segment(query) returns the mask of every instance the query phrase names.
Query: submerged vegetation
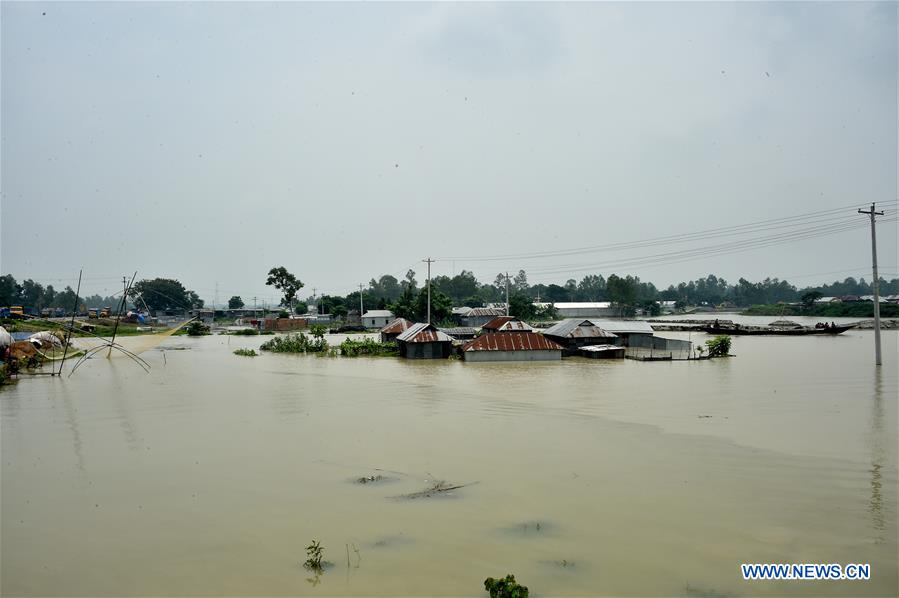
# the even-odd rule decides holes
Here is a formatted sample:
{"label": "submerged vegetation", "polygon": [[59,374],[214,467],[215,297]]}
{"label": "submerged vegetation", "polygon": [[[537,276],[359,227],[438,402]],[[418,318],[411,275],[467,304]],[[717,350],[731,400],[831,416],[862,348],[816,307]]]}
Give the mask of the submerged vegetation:
{"label": "submerged vegetation", "polygon": [[706,346],[708,346],[708,351],[709,357],[723,357],[729,355],[732,340],[730,336],[721,335],[705,342]]}
{"label": "submerged vegetation", "polygon": [[327,567],[331,566],[330,562],[323,560],[323,555],[324,549],[319,541],[313,539],[310,545],[306,547],[307,559],[304,564],[304,567],[317,573],[321,573]]}
{"label": "submerged vegetation", "polygon": [[398,356],[398,351],[397,343],[392,342],[382,342],[369,338],[365,338],[358,340],[348,338],[339,345],[340,355],[352,357],[361,355],[380,356]]}
{"label": "submerged vegetation", "polygon": [[210,327],[201,322],[197,320],[192,321],[186,328],[188,336],[202,336],[211,334]]}
{"label": "submerged vegetation", "polygon": [[499,579],[488,577],[484,582],[485,589],[489,594],[491,598],[527,598],[529,594],[528,586],[519,585],[516,581],[514,575],[508,574],[505,578]]}
{"label": "submerged vegetation", "polygon": [[274,337],[262,344],[259,349],[277,353],[322,353],[327,351],[329,346],[326,340],[321,336],[310,337],[302,333],[298,333]]}
{"label": "submerged vegetation", "polygon": [[233,351],[234,354],[240,356],[254,357],[258,355],[256,351],[252,349],[241,348]]}

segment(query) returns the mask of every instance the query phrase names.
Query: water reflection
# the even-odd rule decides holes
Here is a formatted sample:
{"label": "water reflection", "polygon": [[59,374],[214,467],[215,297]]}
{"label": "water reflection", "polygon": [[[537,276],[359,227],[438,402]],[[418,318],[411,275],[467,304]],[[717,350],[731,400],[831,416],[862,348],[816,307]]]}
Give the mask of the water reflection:
{"label": "water reflection", "polygon": [[875,531],[875,542],[880,543],[884,542],[884,533],[886,529],[883,510],[882,485],[882,478],[881,469],[886,456],[884,446],[884,436],[883,421],[884,417],[883,396],[883,375],[882,368],[874,368],[874,379],[872,399],[871,432],[871,477],[870,486],[871,494],[869,502],[869,510],[873,527]]}

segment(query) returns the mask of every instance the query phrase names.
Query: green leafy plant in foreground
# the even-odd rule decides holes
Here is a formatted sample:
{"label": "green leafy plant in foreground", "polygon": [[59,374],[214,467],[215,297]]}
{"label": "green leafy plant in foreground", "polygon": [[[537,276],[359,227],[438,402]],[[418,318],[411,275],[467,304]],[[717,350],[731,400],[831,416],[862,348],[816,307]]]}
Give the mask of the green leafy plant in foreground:
{"label": "green leafy plant in foreground", "polygon": [[233,351],[234,354],[240,356],[254,357],[258,355],[255,350],[251,349],[241,348]]}
{"label": "green leafy plant in foreground", "polygon": [[323,548],[317,540],[313,539],[310,545],[306,549],[307,557],[308,557],[304,564],[305,567],[311,570],[319,572],[323,570],[325,563],[323,560]]}
{"label": "green leafy plant in foreground", "polygon": [[484,582],[485,591],[489,592],[491,598],[527,598],[529,593],[527,586],[522,586],[516,582],[514,575],[508,574],[505,578],[499,579],[488,577]]}

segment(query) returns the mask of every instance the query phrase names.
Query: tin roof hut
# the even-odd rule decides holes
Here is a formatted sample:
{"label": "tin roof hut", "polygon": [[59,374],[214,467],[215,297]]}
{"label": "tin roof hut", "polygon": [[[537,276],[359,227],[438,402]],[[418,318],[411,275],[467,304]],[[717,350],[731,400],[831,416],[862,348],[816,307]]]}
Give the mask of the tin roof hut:
{"label": "tin roof hut", "polygon": [[539,334],[529,331],[519,332],[497,332],[484,334],[466,344],[462,348],[462,353],[465,360],[475,362],[520,361],[545,361],[560,360],[563,347],[555,342]]}
{"label": "tin roof hut", "polygon": [[452,350],[452,338],[439,330],[432,324],[426,323],[416,323],[396,337],[399,353],[402,357],[414,359],[439,359],[449,357]]}

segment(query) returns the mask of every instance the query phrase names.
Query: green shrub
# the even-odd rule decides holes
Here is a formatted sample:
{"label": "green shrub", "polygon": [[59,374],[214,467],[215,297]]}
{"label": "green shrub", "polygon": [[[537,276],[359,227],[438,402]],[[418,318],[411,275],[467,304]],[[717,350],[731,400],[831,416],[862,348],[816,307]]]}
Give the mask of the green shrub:
{"label": "green shrub", "polygon": [[210,334],[210,327],[198,320],[194,320],[188,324],[187,329],[187,335],[192,336],[201,336]]}
{"label": "green shrub", "polygon": [[393,356],[398,355],[398,348],[396,343],[390,342],[384,343],[368,338],[357,340],[348,338],[339,345],[341,355],[352,357],[362,355],[387,356]]}
{"label": "green shrub", "polygon": [[254,328],[241,328],[230,333],[234,335],[245,336],[255,336],[260,334],[259,330]]}
{"label": "green shrub", "polygon": [[497,580],[491,577],[487,578],[484,583],[485,588],[489,593],[491,598],[527,598],[529,593],[527,586],[522,586],[516,582],[514,575],[509,574],[505,578]]}
{"label": "green shrub", "polygon": [[328,344],[323,337],[319,337],[311,338],[302,333],[290,334],[283,336],[277,336],[267,341],[260,346],[259,349],[279,353],[303,353],[312,352],[319,353],[328,351]]}
{"label": "green shrub", "polygon": [[232,352],[236,355],[243,356],[254,357],[258,355],[255,350],[251,349],[241,348]]}
{"label": "green shrub", "polygon": [[731,347],[731,337],[726,335],[722,335],[705,342],[709,349],[709,357],[716,357],[727,356]]}

